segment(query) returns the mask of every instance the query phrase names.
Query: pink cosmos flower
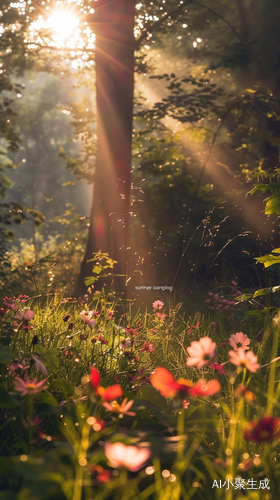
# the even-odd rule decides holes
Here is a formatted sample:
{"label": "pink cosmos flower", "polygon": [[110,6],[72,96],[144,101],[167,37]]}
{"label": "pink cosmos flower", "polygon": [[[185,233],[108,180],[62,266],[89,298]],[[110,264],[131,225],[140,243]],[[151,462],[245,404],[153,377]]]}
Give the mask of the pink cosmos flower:
{"label": "pink cosmos flower", "polygon": [[129,334],[138,335],[138,331],[137,333],[136,329],[132,328],[127,328],[125,329],[127,334]]}
{"label": "pink cosmos flower", "polygon": [[253,373],[254,373],[259,369],[261,365],[257,362],[257,356],[251,351],[247,351],[242,347],[237,347],[236,352],[234,351],[229,351],[230,358],[230,362],[235,365],[238,366],[242,366],[240,367],[246,368]]}
{"label": "pink cosmos flower", "polygon": [[119,403],[118,405],[117,401],[112,401],[112,403],[104,402],[103,405],[107,410],[108,411],[110,411],[114,413],[125,415],[136,416],[136,414],[137,413],[128,411],[131,407],[133,404],[133,400],[128,401],[128,398],[125,398],[120,405]]}
{"label": "pink cosmos flower", "polygon": [[27,420],[22,422],[24,426],[27,430],[30,427],[34,427],[39,426],[42,422],[42,421],[37,415],[34,419],[33,421],[30,417],[30,416],[27,415]]}
{"label": "pink cosmos flower", "polygon": [[188,334],[191,334],[194,330],[198,328],[200,324],[199,320],[196,324],[191,326],[187,331]]}
{"label": "pink cosmos flower", "polygon": [[161,310],[163,308],[164,304],[162,301],[158,300],[154,302],[153,303],[153,309],[156,310]]}
{"label": "pink cosmos flower", "polygon": [[212,369],[221,373],[223,374],[227,373],[224,370],[222,365],[220,365],[216,362],[212,363],[211,362],[210,366]]}
{"label": "pink cosmos flower", "polygon": [[232,334],[229,339],[229,343],[234,350],[236,351],[238,347],[242,347],[246,350],[250,350],[249,349],[250,340],[246,334],[243,334],[243,332],[237,332],[236,334]]}
{"label": "pink cosmos flower", "polygon": [[121,348],[125,349],[130,348],[131,348],[131,338],[129,337],[124,338],[126,339],[122,339],[120,340],[120,344]]}
{"label": "pink cosmos flower", "polygon": [[15,306],[14,299],[10,297],[5,296],[3,300],[3,304],[9,309],[15,310]]}
{"label": "pink cosmos flower", "polygon": [[15,317],[21,321],[23,320],[28,321],[32,319],[34,315],[34,312],[30,309],[24,312],[25,311],[18,312]]}
{"label": "pink cosmos flower", "polygon": [[19,361],[13,361],[9,367],[9,371],[8,374],[11,375],[19,375],[22,369],[23,370],[25,366],[24,360],[23,362]]}
{"label": "pink cosmos flower", "polygon": [[159,322],[164,322],[167,316],[166,314],[160,313],[155,313],[155,320]]}
{"label": "pink cosmos flower", "polygon": [[49,387],[46,383],[46,379],[42,379],[44,380],[38,382],[36,378],[32,380],[30,380],[30,378],[27,374],[24,380],[20,378],[15,379],[14,385],[14,389],[19,392],[20,392],[22,396],[24,396],[28,394],[35,394],[45,390]]}
{"label": "pink cosmos flower", "polygon": [[143,344],[145,345],[139,350],[142,352],[146,351],[147,352],[153,352],[155,350],[153,344],[147,341]]}
{"label": "pink cosmos flower", "polygon": [[119,467],[125,467],[133,472],[137,472],[144,464],[151,454],[150,449],[146,448],[140,448],[136,446],[127,446],[122,443],[114,443],[112,444],[107,442],[104,446],[106,456],[111,466],[116,468]]}
{"label": "pink cosmos flower", "polygon": [[97,323],[96,322],[92,317],[93,315],[93,311],[86,311],[86,310],[79,313],[82,317],[82,321],[86,323],[88,325],[92,327],[93,326]]}
{"label": "pink cosmos flower", "polygon": [[187,349],[189,356],[186,362],[187,366],[195,366],[199,368],[203,366],[208,363],[209,359],[214,356],[216,345],[208,336],[202,338],[198,341],[193,341]]}

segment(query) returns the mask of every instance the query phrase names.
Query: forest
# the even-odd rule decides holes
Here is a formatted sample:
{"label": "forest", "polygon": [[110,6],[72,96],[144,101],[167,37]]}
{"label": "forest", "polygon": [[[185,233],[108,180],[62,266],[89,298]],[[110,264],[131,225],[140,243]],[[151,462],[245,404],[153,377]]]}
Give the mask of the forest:
{"label": "forest", "polygon": [[280,238],[279,234],[280,196],[280,0],[51,0],[0,0],[0,491],[0,500],[221,500],[275,500],[280,487],[280,344]]}

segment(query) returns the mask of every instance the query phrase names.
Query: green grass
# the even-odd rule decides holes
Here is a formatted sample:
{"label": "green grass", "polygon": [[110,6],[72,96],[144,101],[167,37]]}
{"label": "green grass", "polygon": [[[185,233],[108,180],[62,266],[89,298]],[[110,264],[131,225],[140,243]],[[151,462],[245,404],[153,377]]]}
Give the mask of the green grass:
{"label": "green grass", "polygon": [[[271,363],[278,355],[279,329],[278,321],[268,321],[264,328],[243,313],[240,319],[235,310],[223,312],[187,311],[183,305],[169,303],[160,313],[166,314],[165,318],[156,318],[150,303],[144,313],[127,306],[113,294],[107,296],[102,293],[88,296],[87,301],[67,299],[58,293],[33,297],[25,305],[16,300],[16,309],[7,311],[2,318],[0,353],[1,369],[0,400],[0,500],[50,500],[146,500],[208,500],[217,499],[238,500],[244,497],[241,489],[230,484],[218,488],[212,484],[224,485],[228,477],[231,482],[257,480],[258,488],[242,490],[250,500],[275,499],[280,486],[279,455],[279,439],[277,434],[260,443],[244,439],[243,430],[255,417],[279,415],[280,382],[278,361]],[[150,376],[157,367],[165,367],[176,379],[183,378],[192,381],[217,379],[222,388],[212,397],[164,397],[150,383]],[[104,452],[105,442],[116,442],[150,449],[150,457],[136,473],[109,461]],[[119,404],[125,396],[134,403],[130,409],[136,416],[118,414],[105,409],[97,392],[90,383],[90,369],[94,365],[102,377],[99,385],[105,387],[118,384],[122,387],[123,397],[118,399]],[[250,346],[262,367],[255,373],[237,368],[229,362],[229,336],[241,330],[252,340]],[[200,368],[185,366],[190,343],[208,335],[216,344],[215,361],[224,367],[225,374],[213,370],[209,363]],[[48,371],[48,389],[35,394],[21,395],[14,387],[16,377],[45,378],[36,368],[35,359],[41,361]],[[34,318],[28,322],[29,330],[23,330],[24,324],[15,318],[17,309],[34,310]],[[94,325],[88,326],[80,314],[83,310],[98,311]],[[20,363],[22,368],[16,373],[8,373],[11,362]],[[270,489],[258,486],[266,477],[269,481]],[[241,384],[248,389],[237,392]],[[183,407],[182,398],[190,404]],[[151,352],[144,348],[151,345]]]}

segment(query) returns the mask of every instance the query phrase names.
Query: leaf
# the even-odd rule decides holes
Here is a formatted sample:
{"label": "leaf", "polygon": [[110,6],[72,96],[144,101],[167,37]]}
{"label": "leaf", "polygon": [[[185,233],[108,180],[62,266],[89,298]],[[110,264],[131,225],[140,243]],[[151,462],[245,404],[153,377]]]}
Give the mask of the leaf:
{"label": "leaf", "polygon": [[100,274],[101,270],[102,272],[102,267],[96,265],[96,266],[93,267],[92,272],[95,274]]}
{"label": "leaf", "polygon": [[44,402],[40,404],[39,405],[36,409],[35,414],[38,415],[54,414],[59,416],[61,413],[61,409],[52,405],[47,403],[48,402]]}
{"label": "leaf", "polygon": [[85,279],[84,277],[84,282],[86,286],[89,286],[97,281],[98,278],[94,277],[86,277]]}
{"label": "leaf", "polygon": [[7,364],[11,362],[12,358],[13,357],[11,352],[8,346],[4,346],[0,344],[0,363]]}
{"label": "leaf", "polygon": [[70,395],[71,397],[74,393],[74,389],[71,385],[71,384],[64,380],[60,379],[56,379],[50,384],[49,389],[50,390],[55,389],[53,388],[58,389],[62,391],[64,396],[67,397]]}
{"label": "leaf", "polygon": [[33,355],[39,354],[39,355],[42,359],[45,365],[47,365],[53,372],[57,372],[59,368],[59,360],[58,356],[59,354],[59,350],[57,349],[47,349],[42,346],[37,344],[36,349],[36,350]]}
{"label": "leaf", "polygon": [[15,406],[16,404],[15,402],[7,391],[4,386],[0,386],[0,407],[3,408],[11,408]]}
{"label": "leaf", "polygon": [[256,185],[253,189],[248,192],[247,195],[251,195],[258,191],[271,191],[272,194],[276,194],[280,192],[280,184],[278,183],[271,183],[267,184],[260,184]]}
{"label": "leaf", "polygon": [[207,424],[207,425],[211,424],[215,425],[217,420],[217,416],[215,412],[210,408],[205,406],[206,405],[200,404],[191,415],[192,418],[187,420],[187,425],[199,424],[197,425]]}
{"label": "leaf", "polygon": [[42,393],[38,393],[35,395],[36,399],[43,403],[45,403],[54,407],[58,407],[58,403],[54,397],[48,392],[40,392]]}
{"label": "leaf", "polygon": [[259,262],[264,264],[265,268],[269,267],[272,265],[276,264],[280,264],[280,254],[276,255],[269,254],[264,256],[256,258],[254,259],[257,260]]}
{"label": "leaf", "polygon": [[142,402],[142,406],[151,408],[151,404],[153,408],[154,409],[160,409],[166,411],[167,411],[168,407],[166,400],[154,387],[150,386],[146,385],[148,386],[142,386],[141,391],[141,397],[137,399],[139,406]]}
{"label": "leaf", "polygon": [[251,297],[252,299],[252,295],[247,294],[243,294],[237,297],[235,297],[235,300],[239,302],[245,301],[250,299]]}
{"label": "leaf", "polygon": [[272,289],[270,288],[263,288],[258,290],[253,294],[253,298],[255,298],[259,296],[267,295],[267,294],[271,293]]}
{"label": "leaf", "polygon": [[268,198],[265,207],[265,214],[269,215],[275,213],[279,215],[280,215],[280,195],[278,194],[274,194]]}

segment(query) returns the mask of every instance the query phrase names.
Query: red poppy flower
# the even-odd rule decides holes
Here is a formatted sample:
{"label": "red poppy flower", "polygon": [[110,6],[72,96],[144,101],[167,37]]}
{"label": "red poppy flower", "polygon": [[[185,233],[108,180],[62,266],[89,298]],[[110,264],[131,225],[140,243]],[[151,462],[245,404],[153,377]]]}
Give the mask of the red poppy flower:
{"label": "red poppy flower", "polygon": [[280,438],[280,419],[271,417],[269,414],[265,416],[260,418],[260,419],[249,422],[248,426],[244,430],[244,436],[245,440],[256,442],[260,442],[271,441],[275,439]]}
{"label": "red poppy flower", "polygon": [[184,399],[186,395],[195,397],[196,396],[210,396],[214,394],[220,390],[220,386],[219,382],[215,379],[208,382],[204,379],[199,380],[198,382],[193,384],[191,381],[184,379],[180,379],[176,380],[165,368],[159,367],[151,377],[151,382],[154,387],[159,390],[163,397],[171,397],[176,396],[180,397]]}
{"label": "red poppy flower", "polygon": [[91,378],[90,382],[96,394],[102,398],[104,400],[113,400],[119,397],[123,394],[122,388],[118,384],[111,386],[107,388],[100,386],[100,375],[97,369],[93,367],[91,369]]}

